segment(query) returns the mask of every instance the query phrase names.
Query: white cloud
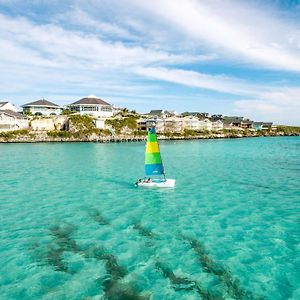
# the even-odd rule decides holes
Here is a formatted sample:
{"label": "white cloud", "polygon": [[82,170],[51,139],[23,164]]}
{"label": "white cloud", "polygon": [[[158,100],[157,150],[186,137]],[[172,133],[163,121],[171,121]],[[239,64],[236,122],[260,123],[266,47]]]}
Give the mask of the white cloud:
{"label": "white cloud", "polygon": [[254,63],[254,65],[273,68],[283,70],[300,71],[300,54],[299,50],[300,36],[300,27],[279,18],[267,12],[244,1],[235,1],[229,0],[225,1],[167,0],[154,0],[150,2],[145,1],[137,3],[144,8],[146,12],[153,14],[160,20],[164,21],[171,30],[175,30],[190,37],[194,41],[215,51],[221,56],[241,61]]}
{"label": "white cloud", "polygon": [[221,92],[222,93],[227,93],[237,95],[256,95],[257,86],[252,85],[236,78],[231,77],[223,75],[211,75],[197,72],[193,71],[189,71],[178,69],[156,68],[138,68],[136,71],[137,73],[150,78],[166,81],[182,85]]}

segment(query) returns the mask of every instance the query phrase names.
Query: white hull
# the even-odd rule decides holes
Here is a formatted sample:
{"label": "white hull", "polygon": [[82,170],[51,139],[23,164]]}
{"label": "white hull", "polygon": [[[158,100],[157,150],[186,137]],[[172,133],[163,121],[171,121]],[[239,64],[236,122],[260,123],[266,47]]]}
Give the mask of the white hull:
{"label": "white hull", "polygon": [[137,186],[140,187],[146,187],[153,188],[151,187],[164,188],[174,188],[175,186],[175,179],[166,179],[166,181],[152,181],[148,182],[142,181],[137,183]]}

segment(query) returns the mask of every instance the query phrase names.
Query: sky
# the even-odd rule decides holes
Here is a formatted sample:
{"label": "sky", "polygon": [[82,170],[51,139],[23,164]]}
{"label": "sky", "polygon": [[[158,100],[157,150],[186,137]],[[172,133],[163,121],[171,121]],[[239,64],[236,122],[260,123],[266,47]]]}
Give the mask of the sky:
{"label": "sky", "polygon": [[300,125],[300,0],[121,0],[51,0],[0,0],[0,101],[9,101],[18,106],[43,98],[60,105],[69,104],[91,94],[117,106],[144,112],[154,109],[207,112],[213,114],[242,116],[258,121],[272,121],[277,124]]}

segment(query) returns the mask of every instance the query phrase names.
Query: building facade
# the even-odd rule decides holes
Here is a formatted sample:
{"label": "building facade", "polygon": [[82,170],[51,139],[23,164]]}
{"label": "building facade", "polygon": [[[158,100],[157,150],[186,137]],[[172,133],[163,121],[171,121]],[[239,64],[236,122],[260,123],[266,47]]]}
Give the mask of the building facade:
{"label": "building facade", "polygon": [[182,118],[182,123],[183,129],[198,130],[199,128],[199,119],[196,117],[191,116],[187,116]]}
{"label": "building facade", "polygon": [[183,128],[183,120],[182,118],[174,117],[169,117],[165,119],[164,120],[164,128],[165,132],[179,133],[182,132]]}
{"label": "building facade", "polygon": [[8,131],[26,129],[29,127],[29,120],[25,116],[14,111],[8,110],[0,110],[0,131]]}
{"label": "building facade", "polygon": [[18,111],[15,105],[14,105],[9,102],[0,102],[0,110],[8,110],[16,112]]}
{"label": "building facade", "polygon": [[23,110],[23,114],[30,114],[38,116],[51,116],[60,115],[63,109],[63,108],[56,104],[44,99],[40,100],[22,105]]}
{"label": "building facade", "polygon": [[206,130],[211,131],[212,129],[212,123],[209,119],[205,119],[203,120],[199,120],[198,126],[199,130]]}
{"label": "building facade", "polygon": [[97,97],[93,95],[90,95],[75,102],[67,106],[71,111],[80,113],[82,115],[88,115],[99,118],[108,118],[113,116],[113,107],[112,105]]}

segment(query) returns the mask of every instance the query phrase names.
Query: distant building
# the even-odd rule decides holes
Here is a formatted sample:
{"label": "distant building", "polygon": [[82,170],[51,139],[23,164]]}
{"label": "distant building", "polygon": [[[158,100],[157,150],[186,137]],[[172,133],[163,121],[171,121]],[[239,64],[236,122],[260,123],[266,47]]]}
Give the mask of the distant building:
{"label": "distant building", "polygon": [[147,119],[146,122],[146,130],[149,130],[149,128],[154,127],[155,127],[157,133],[163,133],[165,129],[164,126],[164,120],[160,118],[156,118],[152,119]]}
{"label": "distant building", "polygon": [[60,115],[62,111],[62,107],[56,104],[44,99],[42,99],[40,100],[22,105],[23,111],[24,114],[29,113],[39,116],[43,116]]}
{"label": "distant building", "polygon": [[219,131],[219,130],[223,130],[223,122],[221,120],[217,120],[217,121],[212,122],[212,130]]}
{"label": "distant building", "polygon": [[262,129],[265,130],[271,130],[272,128],[273,123],[271,122],[263,122]]}
{"label": "distant building", "polygon": [[199,128],[199,119],[197,117],[191,116],[187,116],[182,118],[183,129],[185,129],[198,130]]}
{"label": "distant building", "polygon": [[198,129],[201,130],[206,130],[211,131],[212,129],[212,122],[208,119],[202,119],[204,120],[199,120],[198,125]]}
{"label": "distant building", "polygon": [[149,113],[150,116],[155,117],[161,117],[163,114],[163,110],[151,110]]}
{"label": "distant building", "polygon": [[263,122],[253,122],[252,124],[252,128],[256,131],[261,131],[263,128]]}
{"label": "distant building", "polygon": [[147,114],[150,116],[154,118],[158,117],[162,118],[166,118],[175,116],[177,113],[175,111],[169,110],[170,111],[164,110],[152,110]]}
{"label": "distant building", "polygon": [[75,102],[67,106],[72,111],[80,113],[82,115],[88,115],[101,118],[108,118],[113,116],[113,106],[105,101],[93,95],[90,95]]}
{"label": "distant building", "polygon": [[23,115],[11,110],[0,110],[0,131],[7,131],[25,129],[29,127],[29,120]]}
{"label": "distant building", "polygon": [[224,116],[223,119],[223,127],[226,129],[241,128],[241,124],[243,119],[243,117],[232,116]]}
{"label": "distant building", "polygon": [[0,110],[8,110],[16,112],[18,111],[16,107],[14,106],[16,105],[14,105],[9,102],[0,102]]}
{"label": "distant building", "polygon": [[164,128],[165,132],[180,133],[182,131],[183,127],[183,119],[178,117],[169,117],[164,119]]}
{"label": "distant building", "polygon": [[248,119],[243,119],[241,122],[241,128],[247,129],[251,129],[252,127],[253,121],[252,121]]}

